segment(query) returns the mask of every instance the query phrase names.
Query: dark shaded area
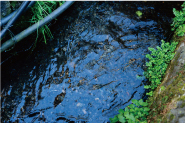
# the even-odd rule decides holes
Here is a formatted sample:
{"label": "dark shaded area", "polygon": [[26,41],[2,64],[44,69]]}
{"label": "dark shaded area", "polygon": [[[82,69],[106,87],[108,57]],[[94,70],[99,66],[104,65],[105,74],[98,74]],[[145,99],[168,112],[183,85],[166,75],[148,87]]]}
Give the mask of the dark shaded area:
{"label": "dark shaded area", "polygon": [[[170,26],[172,16],[172,8],[177,2],[168,2],[168,4],[160,2],[129,2],[74,2],[76,3],[60,16],[54,25],[51,30],[54,34],[54,40],[50,40],[47,45],[40,42],[34,52],[29,51],[21,52],[21,47],[30,43],[28,39],[23,41],[15,48],[10,52],[3,53],[2,57],[13,56],[9,60],[2,64],[2,89],[1,100],[2,122],[108,122],[110,117],[112,117],[118,113],[118,109],[123,108],[130,103],[132,98],[139,99],[144,97],[145,91],[144,87],[145,79],[142,75],[145,68],[145,56],[148,52],[147,48],[159,45],[161,39],[169,40]],[[143,12],[143,17],[139,19],[135,13],[138,9]]]}
{"label": "dark shaded area", "polygon": [[11,13],[11,11],[10,2],[8,1],[2,1],[0,2],[1,12],[1,18],[5,17],[6,16]]}

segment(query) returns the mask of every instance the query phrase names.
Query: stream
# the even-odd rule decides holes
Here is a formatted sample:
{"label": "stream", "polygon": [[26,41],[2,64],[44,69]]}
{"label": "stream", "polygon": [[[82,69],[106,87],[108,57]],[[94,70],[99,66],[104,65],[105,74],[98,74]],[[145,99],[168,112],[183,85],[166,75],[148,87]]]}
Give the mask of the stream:
{"label": "stream", "polygon": [[[143,88],[147,81],[143,75],[144,70],[146,70],[145,64],[147,60],[144,56],[149,53],[148,47],[157,47],[162,39],[168,40],[170,29],[170,23],[172,15],[172,8],[168,9],[171,14],[162,11],[163,6],[148,2],[75,2],[69,9],[58,18],[55,24],[51,29],[54,39],[49,40],[46,44],[40,42],[34,52],[30,55],[24,54],[21,59],[17,58],[12,62],[7,62],[2,65],[1,104],[1,122],[34,123],[105,123],[109,122],[109,118],[113,117],[117,114],[119,109],[125,107],[131,103],[131,99],[138,99],[145,98],[146,90]],[[142,11],[143,15],[140,19],[135,13],[137,10]]]}

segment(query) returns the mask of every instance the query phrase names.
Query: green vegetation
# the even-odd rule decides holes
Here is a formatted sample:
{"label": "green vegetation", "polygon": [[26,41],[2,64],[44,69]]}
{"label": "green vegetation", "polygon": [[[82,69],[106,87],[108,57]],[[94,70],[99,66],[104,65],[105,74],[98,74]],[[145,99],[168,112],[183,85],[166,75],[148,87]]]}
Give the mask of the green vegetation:
{"label": "green vegetation", "polygon": [[184,36],[185,32],[185,1],[182,5],[182,9],[183,10],[179,11],[174,8],[173,11],[173,12],[175,16],[175,18],[173,18],[173,20],[172,27],[173,25],[172,31],[175,31],[175,34],[179,36]]}
{"label": "green vegetation", "polygon": [[149,113],[148,112],[150,109],[146,106],[148,106],[148,103],[147,102],[143,102],[143,101],[141,98],[139,101],[134,99],[132,99],[132,104],[128,105],[125,109],[126,110],[121,109],[117,112],[121,113],[117,115],[113,118],[110,118],[111,123],[119,122],[122,123],[147,123],[147,119],[146,118]]}
{"label": "green vegetation", "polygon": [[[144,72],[145,77],[149,80],[150,84],[151,85],[146,85],[143,87],[150,90],[150,92],[146,94],[153,97],[153,92],[158,86],[160,84],[163,77],[165,73],[169,63],[173,58],[175,53],[174,54],[175,47],[176,49],[177,42],[167,43],[166,44],[164,40],[161,40],[161,47],[157,46],[157,49],[151,48],[148,49],[151,51],[151,54],[147,54],[146,56],[149,60],[149,62],[146,62],[147,69],[148,70]],[[132,99],[132,104],[131,104],[123,110],[121,109],[117,112],[121,113],[117,115],[113,118],[110,118],[111,123],[119,122],[124,123],[128,122],[129,123],[139,123],[137,122],[143,123],[147,122],[147,117],[149,113],[148,113],[150,109],[147,107],[151,100],[147,100],[147,102],[143,102],[142,98],[138,101],[134,99]],[[167,97],[171,95],[168,95],[161,99],[162,103],[166,103],[169,98]],[[161,86],[161,91],[165,90],[165,86]],[[163,105],[163,109],[167,106]]]}
{"label": "green vegetation", "polygon": [[[135,123],[137,122],[142,123],[147,122],[148,119],[150,123],[153,120],[160,120],[159,123],[161,120],[161,118],[164,118],[164,114],[167,110],[166,111],[167,106],[172,98],[177,94],[177,91],[181,90],[183,85],[180,83],[177,84],[179,81],[179,77],[182,77],[182,75],[178,75],[178,77],[174,80],[172,89],[170,85],[168,87],[162,86],[161,87],[162,95],[158,98],[161,100],[158,100],[160,104],[156,104],[154,94],[153,96],[153,91],[158,87],[161,82],[163,78],[169,63],[173,58],[175,54],[174,52],[178,43],[179,42],[173,42],[170,44],[169,42],[165,43],[165,41],[161,39],[161,47],[157,46],[156,49],[152,48],[148,48],[151,52],[151,54],[147,54],[146,56],[149,60],[149,62],[146,62],[147,69],[144,73],[144,76],[149,80],[150,84],[144,86],[145,89],[149,89],[149,93],[146,94],[150,96],[145,103],[142,99],[138,100],[132,99],[132,104],[128,105],[124,110],[122,109],[118,110],[119,114],[114,117],[115,118],[110,118],[111,123],[117,123],[115,122],[126,123]],[[175,29],[175,34],[179,36],[183,36],[185,32],[185,1],[182,6],[182,11],[178,11],[175,9],[173,9],[173,12],[176,17],[173,19],[172,30],[174,31]],[[139,17],[143,14],[138,11],[136,13]],[[151,108],[157,112],[155,112],[149,113],[149,112]],[[179,88],[180,89],[176,90],[176,86],[180,85]],[[159,115],[162,114],[162,116],[158,117],[156,116]],[[160,106],[157,109],[156,106]]]}
{"label": "green vegetation", "polygon": [[[51,13],[60,5],[60,6],[65,2],[63,1],[37,1],[31,9],[33,14],[31,20],[30,18],[30,23],[33,24],[37,23],[38,22]],[[39,29],[39,32],[37,29],[37,37],[39,33],[42,33],[44,38],[44,42],[46,43],[46,36],[50,37],[51,38],[53,37],[50,30],[47,25],[44,26]]]}
{"label": "green vegetation", "polygon": [[14,8],[15,8],[17,2],[16,1],[12,1],[10,2],[13,9]]}
{"label": "green vegetation", "polygon": [[176,47],[177,43],[178,42],[172,42],[171,45],[169,43],[165,43],[165,41],[164,40],[160,40],[162,41],[161,47],[157,46],[157,50],[156,50],[153,48],[147,48],[152,52],[151,54],[147,54],[146,57],[147,58],[149,59],[149,62],[146,62],[146,66],[148,67],[146,72],[144,72],[145,77],[149,79],[150,85],[147,85],[143,87],[150,90],[150,92],[146,94],[148,95],[151,96],[153,95],[153,90],[160,84],[163,77],[165,73],[169,63],[172,59],[173,58],[175,53],[173,53]]}
{"label": "green vegetation", "polygon": [[[150,122],[166,122],[171,121],[166,119],[165,115],[169,110],[169,109],[173,108],[174,104],[175,104],[174,101],[181,101],[185,102],[185,97],[184,95],[183,97],[185,84],[184,85],[185,80],[184,75],[185,77],[185,69],[181,69],[175,76],[174,78],[168,78],[168,80],[172,81],[171,84],[167,85],[165,85],[165,89],[161,90],[160,94],[158,94],[159,90],[155,91],[153,96],[148,98],[147,100],[149,108],[153,109],[151,110],[153,111],[149,113],[147,120]],[[183,102],[181,107],[184,107],[185,103],[184,104]],[[174,61],[173,64],[175,63]]]}
{"label": "green vegetation", "polygon": [[136,13],[139,17],[143,14],[142,13],[141,11],[136,11]]}

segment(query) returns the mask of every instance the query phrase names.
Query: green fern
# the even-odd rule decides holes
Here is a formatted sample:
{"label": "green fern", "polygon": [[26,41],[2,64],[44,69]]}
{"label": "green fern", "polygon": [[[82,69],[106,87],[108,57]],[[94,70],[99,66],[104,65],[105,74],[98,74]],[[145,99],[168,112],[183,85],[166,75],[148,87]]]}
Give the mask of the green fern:
{"label": "green fern", "polygon": [[175,31],[175,34],[179,36],[184,36],[185,32],[185,1],[182,5],[182,9],[183,10],[179,11],[174,8],[173,10],[174,16],[175,14],[175,18],[173,18],[173,23],[170,25],[173,26],[172,31]]}

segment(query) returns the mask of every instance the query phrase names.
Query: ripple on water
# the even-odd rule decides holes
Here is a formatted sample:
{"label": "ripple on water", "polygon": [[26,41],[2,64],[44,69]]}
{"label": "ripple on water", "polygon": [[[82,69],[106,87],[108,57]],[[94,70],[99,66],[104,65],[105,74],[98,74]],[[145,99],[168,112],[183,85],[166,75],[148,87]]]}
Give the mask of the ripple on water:
{"label": "ripple on water", "polygon": [[117,3],[107,3],[106,5],[95,3],[89,3],[82,9],[78,6],[76,1],[76,6],[73,6],[73,13],[76,10],[81,10],[77,18],[72,22],[65,23],[66,26],[60,27],[62,34],[54,39],[62,42],[50,42],[46,48],[56,48],[52,51],[40,50],[40,53],[35,53],[35,59],[33,63],[40,62],[35,66],[21,71],[19,75],[19,80],[14,82],[12,86],[8,85],[2,90],[2,113],[4,122],[98,122],[108,122],[110,118],[117,114],[118,109],[123,108],[130,103],[132,98],[138,99],[142,97],[145,90],[143,83],[145,78],[137,79],[137,76],[143,76],[143,65],[145,62],[145,54],[148,53],[147,47],[152,45],[154,46],[158,45],[159,37],[159,32],[157,28],[157,23],[153,20],[139,20],[119,11],[119,8],[116,4],[113,9],[112,5]]}

